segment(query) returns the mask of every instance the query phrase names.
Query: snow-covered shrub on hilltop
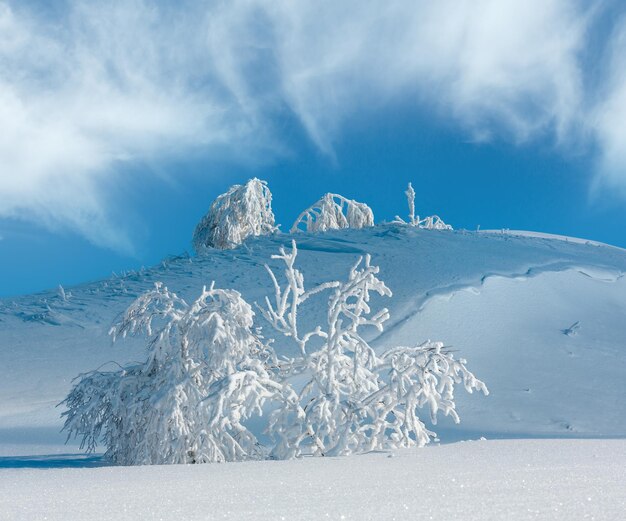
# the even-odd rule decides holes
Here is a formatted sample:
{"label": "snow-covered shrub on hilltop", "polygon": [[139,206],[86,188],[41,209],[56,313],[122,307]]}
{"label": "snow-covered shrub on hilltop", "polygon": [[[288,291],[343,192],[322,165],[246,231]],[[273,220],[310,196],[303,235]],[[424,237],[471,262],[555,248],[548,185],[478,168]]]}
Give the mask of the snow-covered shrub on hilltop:
{"label": "snow-covered shrub on hilltop", "polygon": [[425,217],[424,219],[420,219],[419,215],[415,215],[415,191],[410,182],[406,191],[405,192],[409,208],[409,218],[408,222],[397,216],[396,217],[394,223],[407,224],[416,227],[425,229],[448,230],[452,230],[452,226],[447,224],[437,215]]}
{"label": "snow-covered shrub on hilltop", "polygon": [[200,252],[207,247],[212,247],[220,249],[231,249],[241,244],[247,237],[271,234],[276,231],[275,220],[271,205],[272,195],[265,181],[254,178],[250,180],[244,185],[234,185],[225,193],[220,195],[212,204],[208,212],[196,227],[193,236],[193,246],[196,252]]}
{"label": "snow-covered shrub on hilltop", "polygon": [[372,210],[367,204],[348,199],[338,194],[327,193],[321,199],[305,210],[298,216],[291,229],[291,233],[302,231],[313,232],[347,228],[362,228],[374,225],[374,218]]}
{"label": "snow-covered shrub on hilltop", "polygon": [[[488,394],[486,386],[467,369],[464,360],[458,360],[438,342],[428,342],[412,347],[394,347],[379,356],[361,335],[360,328],[369,325],[381,331],[390,313],[384,308],[374,313],[369,306],[371,293],[391,297],[391,291],[378,277],[379,267],[371,265],[370,257],[360,258],[349,271],[348,280],[327,282],[309,290],[305,290],[303,274],[294,266],[298,250],[294,241],[290,253],[283,249],[274,258],[284,261],[286,281],[283,286],[267,265],[275,290],[273,301],[267,298],[261,312],[274,328],[296,343],[301,356],[292,362],[292,371],[307,377],[297,402],[284,402],[271,416],[269,431],[277,440],[272,455],[279,459],[296,457],[303,453],[318,455],[345,455],[372,450],[425,445],[435,435],[419,420],[418,409],[428,406],[433,424],[439,411],[459,422],[453,398],[454,384],[462,383],[467,391],[479,390]],[[329,291],[326,323],[305,332],[299,331],[298,309],[313,296],[324,291]]]}
{"label": "snow-covered shrub on hilltop", "polygon": [[196,301],[190,305],[158,283],[155,288],[138,298],[128,309],[121,320],[111,331],[113,337],[142,334],[148,337],[146,362],[111,372],[94,371],[82,376],[63,403],[69,408],[64,414],[68,436],[82,437],[82,445],[92,451],[99,441],[107,447],[106,457],[114,463],[123,465],[216,462],[258,459],[265,456],[255,437],[243,423],[253,415],[260,414],[265,400],[295,400],[294,393],[277,381],[270,367],[275,366],[274,353],[253,330],[253,311],[236,290],[205,288]]}

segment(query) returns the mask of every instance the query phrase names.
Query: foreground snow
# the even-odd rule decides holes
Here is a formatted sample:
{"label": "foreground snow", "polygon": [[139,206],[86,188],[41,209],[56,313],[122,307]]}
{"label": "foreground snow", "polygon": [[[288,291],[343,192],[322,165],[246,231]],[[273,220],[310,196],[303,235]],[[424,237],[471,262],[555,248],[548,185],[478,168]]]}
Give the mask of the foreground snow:
{"label": "foreground snow", "polygon": [[344,458],[313,458],[291,461],[182,466],[112,467],[81,469],[0,469],[0,520],[124,520],[289,519],[343,519],[366,520],[409,519],[422,520],[488,519],[499,520],[556,519],[622,519],[626,508],[625,478],[626,440],[502,440],[498,441],[477,441]]}

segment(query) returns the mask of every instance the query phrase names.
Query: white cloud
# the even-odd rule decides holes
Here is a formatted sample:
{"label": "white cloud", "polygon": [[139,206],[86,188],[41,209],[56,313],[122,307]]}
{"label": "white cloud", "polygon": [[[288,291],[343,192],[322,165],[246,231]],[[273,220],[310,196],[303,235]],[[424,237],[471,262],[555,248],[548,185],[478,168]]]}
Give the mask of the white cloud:
{"label": "white cloud", "polygon": [[[591,16],[582,3],[560,0],[544,0],[541,5],[521,0],[438,1],[388,0],[384,2],[350,1],[233,0],[229,2],[152,3],[135,0],[120,2],[74,1],[47,20],[17,2],[0,4],[0,216],[28,219],[50,226],[66,226],[91,238],[94,242],[124,250],[132,246],[110,214],[121,164],[163,158],[195,148],[222,145],[244,150],[253,142],[278,149],[282,137],[273,123],[283,110],[290,109],[322,152],[332,156],[334,143],[351,114],[366,110],[376,117],[386,104],[403,100],[432,107],[434,115],[456,122],[476,140],[506,139],[517,143],[547,135],[563,146],[576,141],[590,129],[596,133],[607,164],[626,164],[619,113],[626,112],[626,82],[621,74],[611,80],[611,101],[601,108],[588,108],[580,56],[587,43]],[[615,52],[613,70],[625,71],[621,50]]]}
{"label": "white cloud", "polygon": [[598,160],[598,170],[595,184],[596,188],[603,187],[616,188],[622,195],[626,195],[626,25],[626,15],[617,22],[609,49],[609,58],[607,66],[607,80],[598,96],[600,101],[591,115],[590,120],[595,132],[600,153]]}
{"label": "white cloud", "polygon": [[0,215],[36,221],[45,225],[69,227],[97,243],[126,251],[132,250],[130,240],[110,215],[108,198],[115,196],[110,190],[123,163],[157,157],[193,147],[236,141],[248,132],[246,116],[234,111],[215,86],[204,82],[212,76],[206,53],[201,53],[205,25],[189,13],[182,15],[172,11],[158,11],[140,2],[122,3],[96,8],[94,3],[78,3],[58,20],[47,23],[19,9],[0,4],[0,164]]}
{"label": "white cloud", "polygon": [[285,97],[321,148],[330,150],[333,134],[345,114],[400,96],[422,100],[434,106],[443,116],[456,118],[477,137],[486,137],[496,129],[506,131],[507,137],[521,142],[553,126],[560,140],[572,131],[580,105],[581,74],[577,62],[577,54],[584,42],[587,16],[571,2],[545,1],[539,9],[530,2],[504,0],[419,2],[390,0],[386,2],[328,2],[294,6],[291,2],[274,2],[270,13],[276,29],[277,52]]}

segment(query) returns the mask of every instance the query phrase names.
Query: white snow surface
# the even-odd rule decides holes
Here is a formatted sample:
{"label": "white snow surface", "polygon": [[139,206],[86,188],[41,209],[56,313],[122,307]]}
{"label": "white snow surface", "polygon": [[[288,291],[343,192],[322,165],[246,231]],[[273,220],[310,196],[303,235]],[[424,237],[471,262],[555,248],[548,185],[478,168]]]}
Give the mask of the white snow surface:
{"label": "white snow surface", "polygon": [[539,232],[523,230],[512,230],[507,228],[498,230],[495,229],[489,230],[490,229],[480,230],[481,233],[491,233],[504,234],[516,236],[541,238],[561,240],[563,241],[599,246],[604,246],[618,248],[618,247],[609,245],[601,242],[588,239],[562,235],[543,232]]}
{"label": "white snow surface", "polygon": [[[260,301],[273,290],[263,264],[281,268],[270,256],[292,240],[290,235],[259,236],[236,250],[210,252],[203,257],[172,257],[156,267],[74,287],[0,301],[0,519],[160,519],[234,518],[303,519],[443,519],[470,518],[493,519],[620,519],[625,509],[626,453],[626,278],[626,251],[601,244],[518,234],[422,230],[402,225],[384,225],[366,229],[297,235],[298,263],[309,285],[344,278],[358,256],[369,252],[394,298],[376,298],[373,306],[388,307],[392,315],[383,333],[369,332],[372,345],[379,350],[396,345],[414,345],[428,339],[445,341],[489,387],[489,397],[456,392],[460,425],[445,420],[433,427],[444,445],[421,449],[350,457],[216,465],[127,468],[54,468],[101,465],[97,457],[78,457],[75,442],[65,446],[59,404],[80,372],[145,359],[141,339],[112,343],[106,331],[134,299],[158,281],[190,300],[214,279],[217,287],[238,289],[248,302]],[[315,325],[324,311],[322,299],[299,319]],[[269,338],[275,334],[257,313],[257,322]],[[457,443],[482,436],[509,440]],[[286,344],[277,341],[275,350],[289,354]]]}
{"label": "white snow surface", "polygon": [[388,454],[376,453],[349,457],[182,466],[109,467],[85,469],[8,469],[0,474],[0,519],[13,521],[50,520],[170,520],[174,521],[220,519],[255,520],[461,520],[474,519],[495,520],[621,520],[626,509],[624,483],[626,460],[626,440],[497,440],[459,443],[400,451]]}

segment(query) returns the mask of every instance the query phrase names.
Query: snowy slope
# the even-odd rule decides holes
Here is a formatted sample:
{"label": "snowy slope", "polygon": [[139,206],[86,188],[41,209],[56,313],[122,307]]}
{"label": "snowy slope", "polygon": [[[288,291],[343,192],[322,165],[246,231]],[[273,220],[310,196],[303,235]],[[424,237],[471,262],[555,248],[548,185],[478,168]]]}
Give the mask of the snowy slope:
{"label": "snowy slope", "polygon": [[[375,345],[414,344],[429,338],[446,342],[467,359],[471,370],[488,384],[492,395],[487,397],[458,394],[458,409],[463,423],[457,426],[445,421],[436,427],[443,442],[475,437],[626,437],[626,419],[621,401],[626,394],[626,284],[626,252],[617,248],[547,238],[484,233],[418,230],[394,225],[316,235],[298,235],[299,263],[308,284],[344,277],[358,255],[369,252],[395,297],[376,302],[389,308],[392,316],[383,335],[371,335]],[[196,297],[203,285],[215,280],[218,286],[239,289],[248,301],[260,301],[270,290],[270,282],[262,264],[279,265],[269,257],[291,238],[281,235],[254,239],[238,250],[213,252],[203,257],[169,259],[157,267],[69,289],[0,301],[0,456],[74,452],[74,447],[64,447],[59,409],[54,406],[64,398],[75,375],[111,362],[124,363],[142,358],[142,343],[134,340],[112,344],[106,333],[114,320],[136,296],[159,280],[186,298]],[[323,316],[323,300],[318,301],[304,318],[311,323]],[[273,335],[259,316],[267,337]],[[287,347],[278,343],[277,350],[287,352]]]}

